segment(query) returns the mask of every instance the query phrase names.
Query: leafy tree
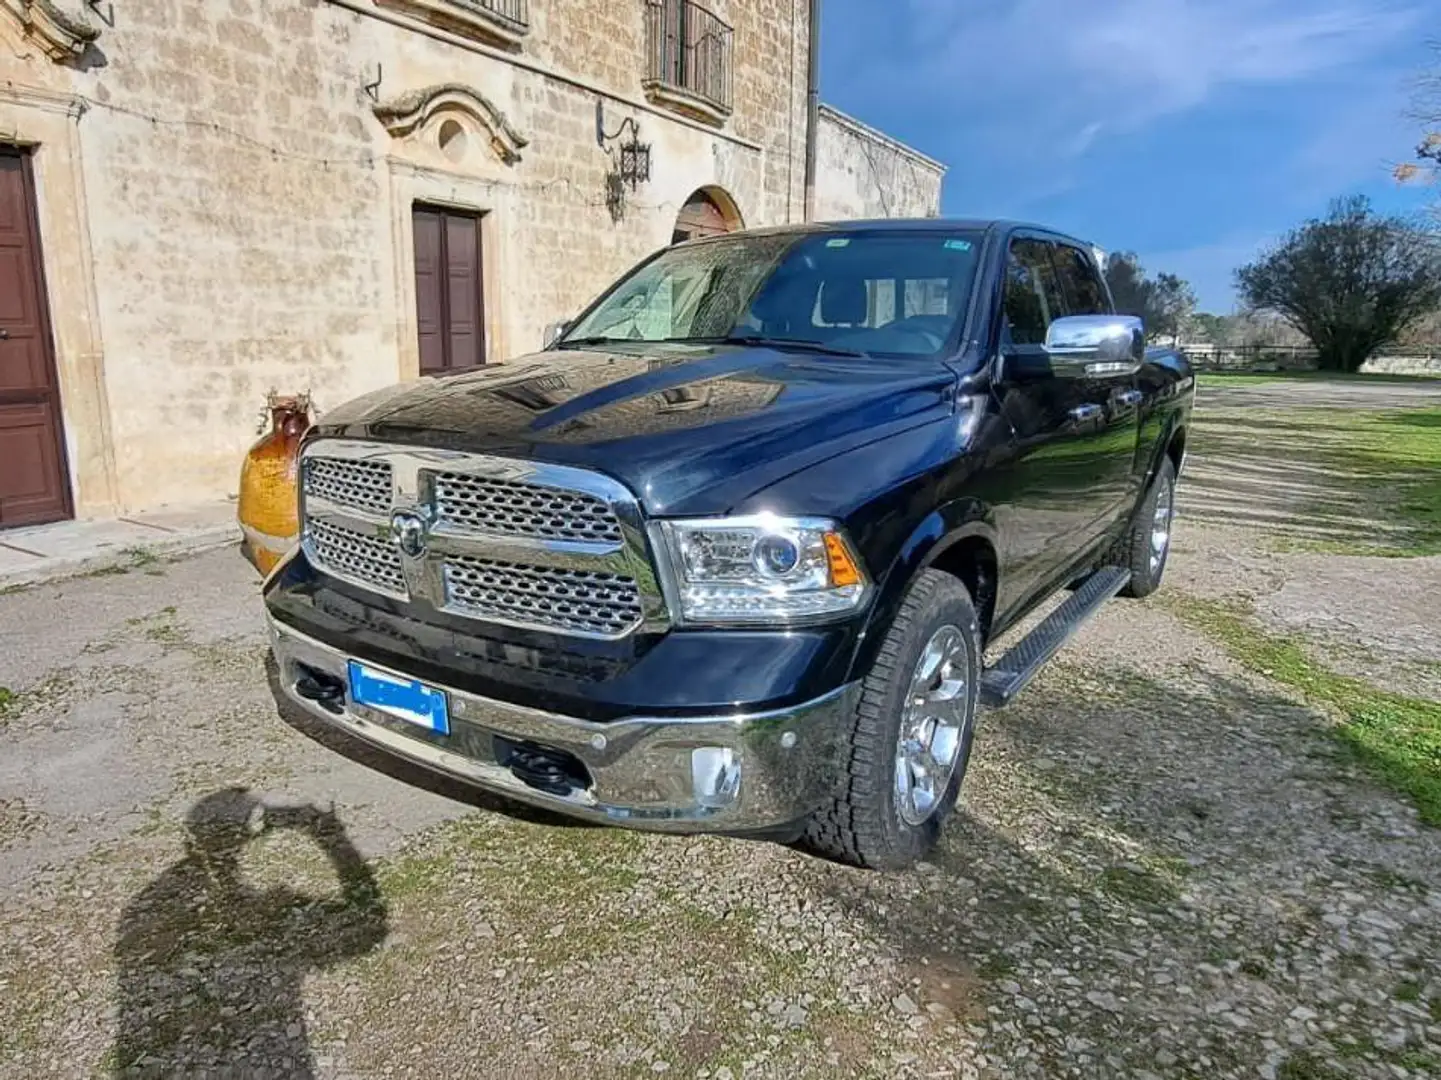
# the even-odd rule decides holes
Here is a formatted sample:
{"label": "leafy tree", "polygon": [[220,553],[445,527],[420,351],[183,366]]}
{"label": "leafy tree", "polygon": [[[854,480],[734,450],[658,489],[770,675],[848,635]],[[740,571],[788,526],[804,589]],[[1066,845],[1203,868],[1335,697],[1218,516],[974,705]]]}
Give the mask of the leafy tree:
{"label": "leafy tree", "polygon": [[1393,342],[1411,326],[1441,305],[1441,249],[1434,235],[1401,218],[1376,216],[1366,198],[1358,196],[1334,201],[1327,218],[1310,220],[1291,232],[1256,261],[1235,271],[1237,288],[1245,304],[1253,310],[1274,311],[1302,332],[1318,351],[1318,366],[1325,370],[1356,371],[1378,347]]}
{"label": "leafy tree", "polygon": [[1106,279],[1118,312],[1138,316],[1144,320],[1148,334],[1155,336],[1177,336],[1194,308],[1196,301],[1189,284],[1175,275],[1160,272],[1154,279],[1148,277],[1133,252],[1115,252],[1107,256],[1104,269]]}

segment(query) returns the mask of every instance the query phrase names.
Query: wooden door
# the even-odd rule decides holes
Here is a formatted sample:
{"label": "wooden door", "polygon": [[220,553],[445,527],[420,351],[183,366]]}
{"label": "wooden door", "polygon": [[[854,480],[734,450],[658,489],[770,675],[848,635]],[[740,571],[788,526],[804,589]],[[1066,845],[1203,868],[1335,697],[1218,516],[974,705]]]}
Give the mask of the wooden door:
{"label": "wooden door", "polygon": [[413,211],[418,331],[421,375],[481,365],[486,362],[480,216],[453,210],[417,205]]}
{"label": "wooden door", "polygon": [[0,528],[49,522],[72,516],[62,435],[60,403],[50,328],[48,324],[30,158],[15,148],[0,146]]}

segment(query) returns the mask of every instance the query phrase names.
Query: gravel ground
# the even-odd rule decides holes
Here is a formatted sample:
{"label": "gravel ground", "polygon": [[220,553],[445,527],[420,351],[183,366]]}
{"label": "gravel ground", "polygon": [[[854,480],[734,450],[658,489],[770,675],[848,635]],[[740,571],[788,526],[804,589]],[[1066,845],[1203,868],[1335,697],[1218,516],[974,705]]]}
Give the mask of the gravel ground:
{"label": "gravel ground", "polygon": [[1379,598],[1361,622],[1376,650],[1418,665],[1437,656],[1437,628],[1403,601],[1437,562],[1269,554],[1258,529],[1183,523],[1169,586],[1151,602],[1113,602],[1008,711],[985,714],[961,807],[933,860],[907,875],[854,872],[775,845],[649,836],[570,825],[475,796],[330,750],[303,720],[277,717],[267,688],[256,581],[233,550],[0,596],[0,736],[0,1076],[27,1080],[95,1075],[270,1077],[794,1077],[813,1076],[1402,1078],[1441,1075],[1441,835],[1339,755],[1324,717],[1249,674],[1167,612],[1179,597],[1247,595],[1268,624],[1329,640],[1332,590],[1363,585]]}

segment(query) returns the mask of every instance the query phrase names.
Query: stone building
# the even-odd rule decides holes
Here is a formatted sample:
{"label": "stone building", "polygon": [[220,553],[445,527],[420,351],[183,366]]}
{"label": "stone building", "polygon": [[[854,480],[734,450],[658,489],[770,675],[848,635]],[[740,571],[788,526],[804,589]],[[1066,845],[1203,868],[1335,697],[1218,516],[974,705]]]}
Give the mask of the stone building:
{"label": "stone building", "polygon": [[818,108],[816,217],[820,220],[895,217],[934,217],[940,214],[942,181],[947,167],[939,162],[824,103]]}
{"label": "stone building", "polygon": [[[545,324],[574,313],[613,277],[653,250],[683,236],[805,218],[811,1],[804,0],[522,0],[135,0],[90,6],[79,0],[0,0],[0,527],[206,501],[231,493],[269,392],[310,392],[320,410],[378,386],[445,368],[500,361],[538,349]],[[819,133],[816,217],[931,211],[940,182],[938,165],[828,109]],[[827,175],[853,139],[867,141],[871,175]],[[894,207],[867,185],[901,173],[918,181]]]}

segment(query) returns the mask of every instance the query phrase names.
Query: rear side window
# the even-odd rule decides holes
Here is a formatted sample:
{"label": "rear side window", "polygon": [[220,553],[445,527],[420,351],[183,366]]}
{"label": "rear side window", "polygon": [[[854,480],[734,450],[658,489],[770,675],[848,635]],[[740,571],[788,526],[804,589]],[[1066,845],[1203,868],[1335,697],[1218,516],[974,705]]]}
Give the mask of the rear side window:
{"label": "rear side window", "polygon": [[1021,345],[1044,343],[1047,329],[1052,320],[1066,313],[1066,304],[1052,261],[1054,244],[1034,239],[1015,239],[1011,243],[1008,255],[1003,308],[1011,343]]}
{"label": "rear side window", "polygon": [[1109,307],[1102,279],[1093,261],[1081,250],[1069,245],[1057,245],[1057,264],[1062,284],[1068,303],[1067,315],[1109,314]]}

